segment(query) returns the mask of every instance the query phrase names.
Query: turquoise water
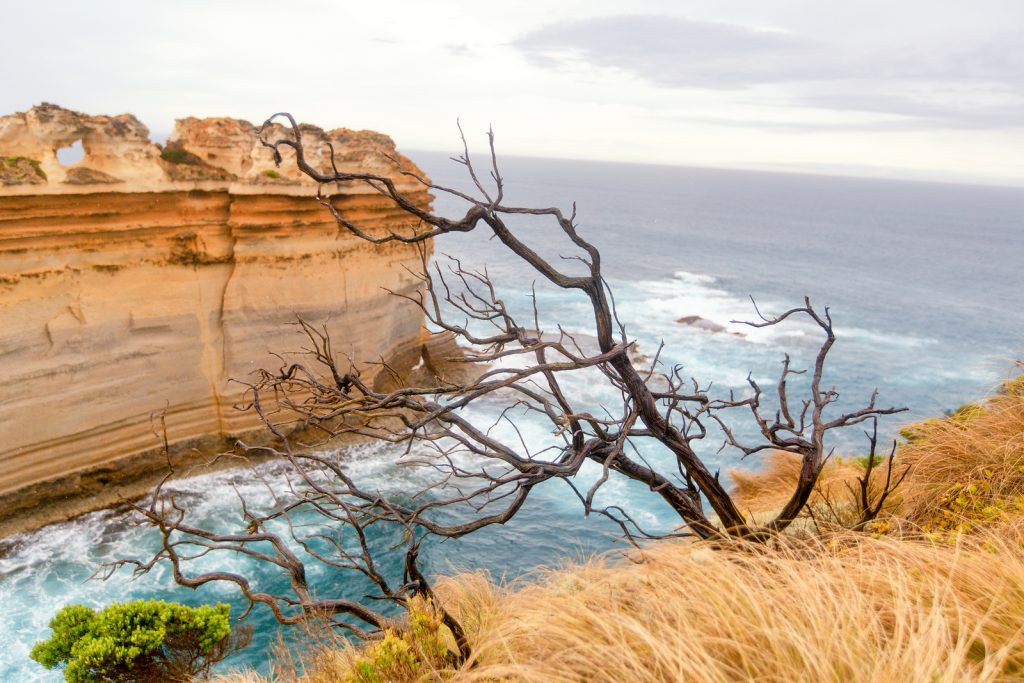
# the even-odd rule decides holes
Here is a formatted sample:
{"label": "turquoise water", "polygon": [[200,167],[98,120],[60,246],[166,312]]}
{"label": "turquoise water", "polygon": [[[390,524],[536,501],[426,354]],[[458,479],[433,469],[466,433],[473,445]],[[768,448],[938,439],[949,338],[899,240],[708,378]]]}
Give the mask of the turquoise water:
{"label": "turquoise water", "polygon": [[[882,427],[888,435],[903,421],[937,414],[985,394],[1009,372],[1009,359],[1024,357],[1024,313],[1018,303],[1024,282],[1019,265],[1024,257],[1024,190],[647,166],[509,158],[502,163],[511,203],[577,205],[581,232],[602,249],[621,318],[645,354],[666,341],[665,358],[719,391],[742,390],[748,373],[765,382],[774,380],[784,351],[805,362],[817,347],[814,328],[801,324],[757,333],[728,321],[752,318],[751,293],[764,311],[779,311],[799,303],[804,295],[831,306],[839,339],[826,380],[840,389],[844,406],[858,405],[878,386],[881,404],[906,405],[910,413]],[[133,581],[124,573],[106,582],[86,581],[101,562],[143,554],[157,542],[147,530],[128,523],[122,511],[104,511],[5,541],[0,548],[0,594],[6,609],[0,628],[0,680],[57,681],[61,675],[44,671],[26,658],[32,643],[46,634],[46,622],[61,605],[76,601],[99,606],[111,601],[153,596],[193,603],[228,601],[243,608],[232,588],[209,586],[195,592],[173,587],[167,567]],[[426,569],[433,574],[480,568],[513,578],[534,567],[613,548],[615,530],[599,518],[584,519],[574,496],[563,483],[540,487],[512,523],[461,541],[434,544],[423,551]],[[224,472],[178,484],[200,521],[225,527],[239,524],[240,514],[231,486],[258,504],[270,503],[265,488],[248,472]],[[437,253],[451,253],[470,263],[485,263],[513,310],[527,312],[534,275],[480,235],[438,239]],[[355,476],[387,490],[406,490],[424,482],[424,472],[394,466],[394,453],[385,447],[364,446],[338,455]],[[543,324],[560,323],[573,333],[590,333],[587,302],[537,284]],[[664,530],[676,522],[641,488],[612,481],[603,491],[604,501],[628,505],[646,527]],[[232,663],[260,666],[275,631],[266,611],[256,608],[250,618],[262,636]],[[360,596],[367,586],[321,568],[310,571],[319,594]],[[569,253],[551,225],[523,225],[516,228],[545,254]],[[413,154],[438,183],[459,184],[459,169],[439,154]],[[568,382],[566,390],[585,404],[598,405],[611,397],[602,386],[584,377]],[[551,427],[522,414],[516,422],[531,448],[552,442]],[[702,451],[713,467],[727,468],[741,463],[716,440]],[[723,326],[727,333],[712,333],[677,324],[678,317],[697,315]],[[833,441],[839,452],[858,452],[864,437],[853,429]],[[279,465],[264,464],[259,475],[283,486],[289,473]],[[491,418],[501,405],[493,401],[476,408],[478,419]],[[244,572],[253,567],[235,558],[220,566]],[[272,587],[282,580],[264,572],[260,585]],[[456,209],[443,197],[436,206],[449,214]]]}

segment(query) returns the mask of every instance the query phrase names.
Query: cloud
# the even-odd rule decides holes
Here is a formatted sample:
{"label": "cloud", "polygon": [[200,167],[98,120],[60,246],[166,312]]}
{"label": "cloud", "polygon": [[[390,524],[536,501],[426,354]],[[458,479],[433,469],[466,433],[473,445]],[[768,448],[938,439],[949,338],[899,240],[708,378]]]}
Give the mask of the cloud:
{"label": "cloud", "polygon": [[793,98],[793,103],[816,108],[894,115],[899,118],[864,125],[864,129],[889,130],[911,130],[925,122],[933,128],[970,130],[990,130],[1024,128],[1024,98],[1008,95],[992,102],[993,91],[972,91],[968,89],[962,92],[947,90],[931,95],[893,94],[871,91],[836,93],[810,93]]}
{"label": "cloud", "polygon": [[565,66],[577,60],[597,66],[624,69],[660,84],[679,87],[736,88],[771,82],[812,79],[823,75],[821,67],[806,58],[816,50],[814,44],[784,32],[753,29],[734,25],[681,19],[656,15],[625,15],[551,24],[520,37],[512,43],[536,64],[551,67]]}
{"label": "cloud", "polygon": [[[619,15],[553,23],[518,37],[513,43],[531,63],[548,69],[614,68],[661,86],[713,90],[741,90],[759,86],[781,86],[785,92],[784,105],[832,111],[884,114],[877,122],[821,122],[818,129],[910,129],[923,123],[933,128],[996,129],[1024,127],[1024,52],[1018,48],[1019,37],[995,29],[989,35],[895,45],[841,36],[808,37],[785,31],[678,18],[665,15]],[[766,121],[764,127],[779,127]]]}

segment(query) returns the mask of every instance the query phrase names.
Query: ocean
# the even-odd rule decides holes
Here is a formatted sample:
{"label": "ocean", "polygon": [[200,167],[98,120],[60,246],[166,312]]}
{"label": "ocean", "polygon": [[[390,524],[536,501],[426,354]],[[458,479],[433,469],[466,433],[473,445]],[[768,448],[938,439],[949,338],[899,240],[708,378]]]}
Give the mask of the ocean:
{"label": "ocean", "polygon": [[[730,321],[755,319],[752,297],[763,312],[778,313],[809,298],[817,306],[829,305],[838,338],[824,381],[840,391],[841,407],[859,407],[877,387],[880,405],[907,406],[908,412],[882,422],[883,439],[894,438],[900,424],[943,413],[987,394],[1012,372],[1013,359],[1024,359],[1024,189],[674,167],[506,157],[500,161],[509,205],[562,207],[568,213],[576,202],[579,232],[599,248],[620,318],[642,353],[650,355],[664,342],[663,357],[717,392],[745,391],[747,375],[766,383],[776,380],[784,352],[805,365],[820,343],[815,327],[802,323],[757,331]],[[0,542],[0,596],[6,611],[0,626],[0,680],[60,681],[60,673],[45,671],[26,657],[32,644],[47,634],[47,622],[61,605],[77,602],[100,606],[110,601],[153,597],[190,603],[229,601],[237,615],[245,607],[231,587],[175,588],[166,566],[134,581],[124,572],[105,582],[87,579],[102,561],[140,556],[156,546],[153,534],[126,521],[121,511],[102,511]],[[434,543],[426,548],[424,566],[433,575],[480,569],[506,579],[617,547],[614,528],[598,517],[584,519],[578,502],[564,484],[553,482],[538,489],[512,523],[457,542]],[[434,255],[442,264],[447,254],[488,270],[510,310],[530,317],[535,286],[542,328],[561,327],[583,336],[594,333],[585,299],[555,290],[483,233],[445,236],[437,241]],[[219,494],[230,484],[255,501],[267,501],[263,487],[247,472],[222,472],[181,483],[181,491],[201,521],[237,525],[240,515],[236,499]],[[422,483],[423,472],[393,466],[393,450],[366,444],[340,454],[352,474],[392,492]],[[676,522],[643,488],[612,481],[601,491],[604,500],[630,507],[648,528],[667,531]],[[516,232],[547,256],[570,255],[570,246],[552,223],[513,221]],[[257,607],[250,617],[260,636],[230,664],[261,668],[277,632],[267,612]],[[410,154],[438,184],[466,188],[461,168],[439,153]],[[319,567],[309,573],[320,594],[360,596],[366,587]],[[582,378],[567,381],[565,389],[583,405],[597,407],[614,396],[604,386]],[[718,441],[700,451],[713,468],[758,467],[756,459],[742,460]],[[521,413],[516,424],[531,449],[552,441],[551,426]],[[851,429],[832,440],[838,454],[862,454],[866,442],[861,430]],[[463,212],[450,197],[439,196],[435,206],[448,216]],[[263,464],[261,474],[283,482],[288,472],[278,464]],[[722,328],[716,332],[675,321],[694,315]],[[493,402],[474,408],[481,422],[501,408]],[[245,573],[254,567],[234,557],[221,566]],[[281,579],[264,572],[260,580],[271,586]]]}

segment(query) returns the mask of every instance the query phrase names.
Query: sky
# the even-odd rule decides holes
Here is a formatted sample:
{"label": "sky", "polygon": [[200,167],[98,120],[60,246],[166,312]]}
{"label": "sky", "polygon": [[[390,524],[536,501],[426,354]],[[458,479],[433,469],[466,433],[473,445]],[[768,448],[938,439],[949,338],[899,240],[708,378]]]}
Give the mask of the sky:
{"label": "sky", "polygon": [[822,173],[1024,186],[1024,0],[678,0],[422,1],[352,2],[345,0],[233,1],[1,0],[6,58],[0,66],[0,113],[20,112],[43,100],[92,114],[133,112],[160,138],[171,131],[175,117],[232,116],[259,122],[281,109],[323,127],[371,128],[391,135],[402,150],[458,150],[457,119],[475,144],[484,145],[483,132],[493,124],[501,154]]}

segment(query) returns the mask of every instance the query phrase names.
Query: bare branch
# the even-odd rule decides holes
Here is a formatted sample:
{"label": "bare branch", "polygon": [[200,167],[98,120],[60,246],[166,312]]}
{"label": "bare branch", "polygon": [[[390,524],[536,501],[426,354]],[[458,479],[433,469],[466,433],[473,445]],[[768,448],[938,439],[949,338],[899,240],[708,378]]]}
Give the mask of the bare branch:
{"label": "bare branch", "polygon": [[[135,511],[162,534],[162,548],[148,561],[121,562],[144,574],[162,561],[171,564],[177,582],[192,587],[220,581],[235,585],[252,605],[265,604],[282,623],[297,623],[315,615],[362,636],[389,624],[381,613],[349,600],[318,597],[308,582],[305,562],[313,561],[360,577],[374,587],[373,599],[405,604],[415,596],[436,602],[429,580],[416,565],[424,537],[457,538],[513,519],[539,485],[553,479],[564,481],[579,499],[584,515],[599,514],[615,523],[629,542],[680,536],[713,539],[733,536],[761,542],[786,529],[804,509],[831,451],[829,432],[904,410],[877,407],[874,395],[867,405],[834,416],[838,392],[823,385],[827,358],[836,340],[828,307],[818,311],[806,297],[802,305],[770,317],[754,305],[757,321],[745,324],[764,329],[804,317],[823,336],[811,368],[797,369],[786,354],[775,389],[764,388],[750,375],[744,396],[715,397],[711,387],[662,364],[663,343],[643,367],[629,355],[635,347],[617,314],[611,287],[602,274],[601,253],[577,231],[575,204],[568,218],[560,209],[507,206],[492,130],[487,132],[490,170],[478,174],[460,125],[462,154],[453,159],[464,168],[475,191],[463,192],[439,186],[410,170],[396,170],[396,178],[414,180],[416,187],[446,193],[468,205],[462,218],[449,219],[432,212],[419,196],[404,195],[392,176],[340,171],[331,156],[331,171],[316,170],[305,157],[301,128],[290,114],[280,113],[264,122],[259,138],[281,163],[283,151],[293,151],[297,167],[318,184],[317,198],[344,231],[363,241],[409,249],[418,265],[407,269],[418,289],[396,295],[420,310],[429,328],[463,346],[449,364],[423,350],[424,372],[408,374],[385,359],[357,362],[336,355],[327,326],[300,320],[295,324],[306,340],[301,362],[280,359],[280,368],[241,382],[246,394],[240,408],[255,412],[274,438],[273,446],[241,446],[242,452],[270,453],[289,464],[287,491],[271,489],[272,509],[258,511],[250,501],[241,500],[244,528],[234,533],[213,532],[194,524],[161,481],[149,503]],[[533,283],[529,319],[524,325],[509,309],[486,268],[472,269],[454,257],[432,257],[432,238],[480,229],[490,234],[546,284],[588,303],[594,343],[555,324],[557,334],[544,332],[545,317]],[[717,431],[744,457],[776,449],[801,457],[801,472],[790,498],[772,521],[759,527],[743,515],[719,477],[697,452],[702,441]],[[392,445],[397,466],[417,468],[429,478],[417,490],[385,493],[372,482],[357,482],[344,462],[318,448],[340,437],[356,437]],[[383,231],[359,225],[326,190],[341,183],[361,183],[381,195],[412,220],[410,227]],[[678,519],[678,528],[666,533],[642,528],[624,505],[602,503],[603,487],[616,476],[641,483]],[[290,592],[273,594],[257,590],[250,578],[226,572],[189,572],[191,561],[213,554],[236,554],[274,567],[289,576]],[[584,264],[584,275],[570,274],[548,260],[511,225],[527,219],[544,223],[569,239],[573,249],[563,259]],[[861,491],[862,527],[875,517],[906,472],[894,474],[891,454],[881,494],[870,489],[877,430]],[[589,405],[566,389],[570,375],[608,388],[605,405]],[[396,538],[390,552],[405,548],[401,578],[383,566],[373,538]],[[531,443],[517,423],[518,414],[548,422],[550,437]],[[470,656],[462,627],[439,605],[444,623],[454,634],[462,659]],[[469,419],[467,408],[491,404],[491,426]],[[582,467],[595,463],[600,474],[586,485]],[[643,457],[656,450],[666,459]],[[372,382],[371,373],[390,382]]]}

